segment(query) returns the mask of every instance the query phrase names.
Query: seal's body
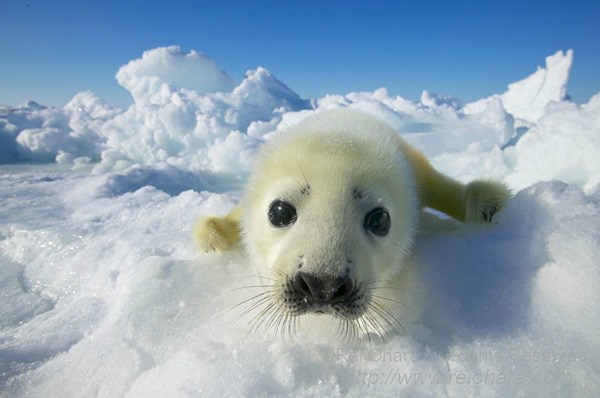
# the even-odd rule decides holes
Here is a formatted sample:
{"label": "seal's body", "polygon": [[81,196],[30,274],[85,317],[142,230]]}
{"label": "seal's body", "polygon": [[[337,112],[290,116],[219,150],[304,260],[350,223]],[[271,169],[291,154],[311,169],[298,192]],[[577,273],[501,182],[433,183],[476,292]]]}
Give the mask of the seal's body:
{"label": "seal's body", "polygon": [[257,266],[272,273],[271,306],[285,320],[307,313],[329,313],[363,329],[396,323],[396,317],[377,301],[379,287],[401,270],[412,245],[420,212],[423,207],[430,207],[463,222],[489,223],[510,195],[504,185],[488,181],[477,181],[464,185],[436,171],[422,154],[408,144],[389,126],[373,116],[351,110],[324,111],[308,118],[266,144],[259,154],[240,206],[224,217],[206,217],[197,222],[194,233],[199,246],[206,251],[221,251],[234,247],[240,242]]}

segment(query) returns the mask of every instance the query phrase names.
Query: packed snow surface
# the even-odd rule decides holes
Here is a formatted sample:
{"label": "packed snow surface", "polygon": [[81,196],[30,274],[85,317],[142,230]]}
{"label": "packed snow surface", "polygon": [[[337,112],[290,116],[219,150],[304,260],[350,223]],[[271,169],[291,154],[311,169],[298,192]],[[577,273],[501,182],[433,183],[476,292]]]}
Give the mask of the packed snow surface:
{"label": "packed snow surface", "polygon": [[[119,69],[117,79],[132,95],[132,105],[126,110],[115,108],[89,92],[78,93],[63,109],[50,108],[31,102],[17,108],[0,108],[0,321],[0,397],[50,396],[79,397],[332,396],[571,397],[598,396],[600,387],[600,93],[584,104],[572,103],[567,97],[567,83],[573,58],[572,51],[555,53],[534,74],[509,86],[507,91],[463,106],[458,99],[425,91],[419,102],[388,94],[385,89],[305,100],[263,68],[249,71],[238,84],[205,55],[173,46],[151,50]],[[262,143],[312,113],[342,107],[360,109],[382,118],[429,157],[437,168],[462,181],[489,176],[506,182],[515,194],[492,227],[473,227],[439,219],[439,227],[420,233],[408,267],[407,286],[418,286],[428,300],[421,307],[393,306],[405,329],[400,335],[387,335],[386,342],[367,336],[343,342],[321,325],[324,319],[305,319],[294,334],[251,329],[252,318],[240,315],[239,302],[260,292],[253,267],[241,253],[201,254],[193,247],[190,229],[196,217],[225,212],[237,204],[256,150]]]}

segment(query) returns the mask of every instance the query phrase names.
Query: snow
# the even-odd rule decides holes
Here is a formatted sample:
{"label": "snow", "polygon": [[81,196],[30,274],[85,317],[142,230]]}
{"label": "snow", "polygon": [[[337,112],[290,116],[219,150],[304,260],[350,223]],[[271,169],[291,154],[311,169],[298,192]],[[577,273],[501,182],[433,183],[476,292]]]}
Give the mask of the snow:
{"label": "snow", "polygon": [[121,67],[116,75],[117,82],[131,93],[135,101],[154,101],[153,93],[160,93],[163,85],[168,85],[179,88],[185,88],[201,93],[231,91],[235,85],[234,81],[209,58],[204,54],[193,51],[186,53],[182,52],[180,46],[171,46],[154,49],[144,52],[141,59],[132,60],[126,65]]}
{"label": "snow", "polygon": [[545,108],[549,103],[562,101],[566,97],[568,80],[573,59],[573,51],[569,50],[565,53],[559,51],[553,55],[546,58],[546,68],[538,67],[537,71],[524,79],[510,84],[507,91],[500,95],[496,95],[465,106],[467,113],[478,108],[494,98],[500,98],[505,109],[516,118],[522,119],[524,123],[536,123],[545,113]]}
{"label": "snow", "polygon": [[[263,67],[248,71],[238,84],[205,55],[173,46],[151,50],[119,69],[117,80],[132,93],[133,103],[127,110],[112,107],[90,92],[79,93],[62,110],[33,103],[0,110],[0,397],[51,396],[125,396],[129,397],[262,396],[596,396],[600,390],[600,189],[600,93],[583,105],[569,101],[566,91],[573,51],[555,53],[531,76],[509,86],[507,92],[466,105],[452,96],[424,92],[419,102],[388,94],[387,90],[332,95],[305,101]],[[361,109],[383,118],[430,157],[436,167],[461,180],[491,176],[506,181],[515,194],[491,228],[477,228],[439,219],[419,236],[409,267],[407,293],[423,298],[417,306],[396,308],[407,333],[388,337],[388,342],[370,341],[339,342],[328,333],[326,319],[304,319],[298,338],[248,330],[251,320],[236,312],[236,304],[258,292],[253,267],[241,253],[201,254],[193,247],[190,229],[199,215],[226,212],[237,203],[256,149],[265,141],[313,112],[342,107]]]}

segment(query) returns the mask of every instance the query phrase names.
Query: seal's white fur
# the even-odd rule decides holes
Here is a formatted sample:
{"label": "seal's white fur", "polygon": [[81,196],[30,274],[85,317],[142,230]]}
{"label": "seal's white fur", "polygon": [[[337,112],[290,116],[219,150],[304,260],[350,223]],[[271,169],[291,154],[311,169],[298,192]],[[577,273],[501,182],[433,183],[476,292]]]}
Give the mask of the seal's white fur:
{"label": "seal's white fur", "polygon": [[[375,294],[368,284],[380,283],[401,270],[406,256],[412,244],[421,207],[428,206],[444,212],[461,221],[489,221],[510,195],[503,185],[492,182],[477,181],[465,186],[435,170],[420,152],[409,146],[392,128],[375,117],[349,110],[322,112],[308,118],[266,144],[258,156],[241,205],[226,217],[210,217],[200,220],[195,229],[196,240],[204,250],[226,250],[242,239],[244,248],[259,268],[273,271],[275,300],[290,301],[298,291],[293,279],[299,268],[305,273],[322,277],[348,275],[353,282],[350,286],[360,292],[352,307],[368,306]],[[293,224],[278,228],[271,225],[268,215],[270,205],[275,199],[291,203],[297,211],[297,219]],[[387,208],[391,221],[390,231],[384,236],[376,236],[364,228],[365,214],[377,207]],[[329,311],[341,317],[360,319],[361,312],[347,309]],[[288,304],[276,306],[282,311],[297,314],[297,308]],[[381,325],[378,321],[368,319],[362,324]],[[392,324],[397,319],[388,317],[386,323]]]}
{"label": "seal's white fur", "polygon": [[[400,268],[401,258],[411,248],[419,206],[411,168],[404,156],[397,148],[397,134],[388,126],[376,119],[358,113],[340,112],[328,112],[309,119],[268,143],[260,155],[243,199],[243,208],[264,210],[244,212],[242,222],[245,246],[255,262],[289,274],[298,267],[298,256],[303,256],[304,270],[319,273],[339,273],[350,258],[357,280],[375,280]],[[393,221],[390,233],[382,240],[364,232],[363,227],[364,215],[375,206],[383,206],[387,208]],[[282,199],[291,203],[297,208],[298,221],[290,228],[273,228],[265,214],[273,199]]]}

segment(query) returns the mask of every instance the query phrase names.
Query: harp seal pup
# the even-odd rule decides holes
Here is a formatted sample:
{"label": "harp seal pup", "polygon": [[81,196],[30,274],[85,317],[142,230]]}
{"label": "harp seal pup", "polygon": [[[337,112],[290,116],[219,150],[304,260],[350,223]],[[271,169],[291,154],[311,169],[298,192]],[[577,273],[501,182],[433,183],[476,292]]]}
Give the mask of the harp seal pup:
{"label": "harp seal pup", "polygon": [[391,329],[402,327],[392,299],[385,303],[386,295],[383,290],[403,268],[414,240],[421,209],[427,207],[440,211],[462,222],[490,223],[509,197],[509,191],[501,183],[480,180],[464,185],[436,171],[422,154],[403,140],[395,130],[374,116],[351,110],[317,112],[265,144],[258,155],[240,205],[227,215],[201,218],[195,225],[194,238],[203,251],[221,251],[241,247],[262,273],[270,275],[268,288],[246,304],[259,313],[253,325],[288,330],[302,314],[327,313],[341,321],[341,334],[353,334],[373,331],[381,336]]}

